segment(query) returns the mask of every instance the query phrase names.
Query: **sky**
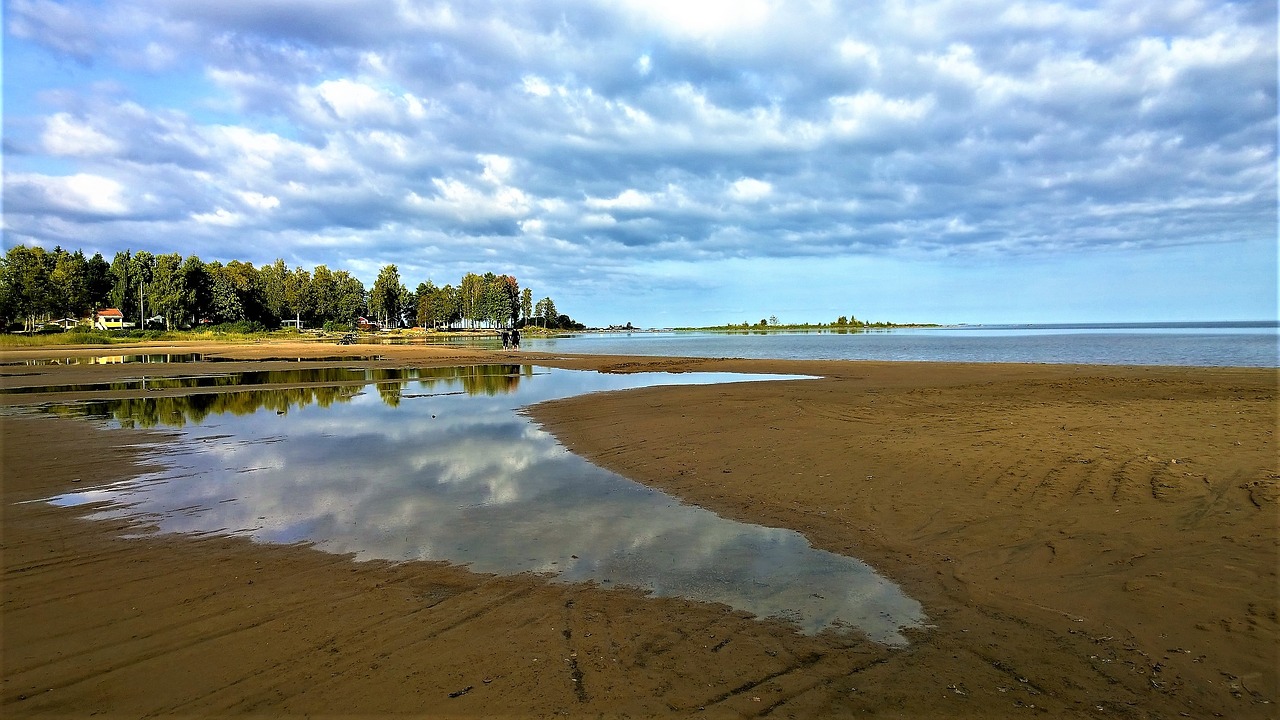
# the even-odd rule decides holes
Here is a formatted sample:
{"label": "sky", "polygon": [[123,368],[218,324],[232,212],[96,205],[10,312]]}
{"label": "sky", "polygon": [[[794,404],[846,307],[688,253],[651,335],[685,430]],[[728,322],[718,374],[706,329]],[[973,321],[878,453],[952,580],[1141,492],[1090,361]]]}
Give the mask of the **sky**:
{"label": "sky", "polygon": [[3,0],[3,242],[113,254],[125,249],[233,260],[350,270],[370,288],[381,266],[394,263],[409,289],[426,280],[456,284],[465,272],[509,274],[581,323],[662,327],[748,322],[830,322],[842,315],[880,321],[957,323],[1254,320],[1277,318],[1277,8],[1275,2],[1162,1],[824,0],[538,0],[533,2],[366,0]]}

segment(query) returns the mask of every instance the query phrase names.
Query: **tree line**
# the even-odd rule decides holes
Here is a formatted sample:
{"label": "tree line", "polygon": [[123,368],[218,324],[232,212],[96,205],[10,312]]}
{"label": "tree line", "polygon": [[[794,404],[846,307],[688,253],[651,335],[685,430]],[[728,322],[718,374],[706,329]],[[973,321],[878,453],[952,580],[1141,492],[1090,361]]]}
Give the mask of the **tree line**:
{"label": "tree line", "polygon": [[0,320],[6,330],[19,326],[30,333],[52,319],[85,318],[104,308],[116,308],[140,328],[153,319],[167,330],[237,322],[272,330],[291,320],[299,326],[351,326],[361,317],[374,319],[384,327],[498,327],[535,325],[548,328],[581,329],[582,325],[559,313],[548,296],[534,304],[531,291],[509,275],[467,273],[457,285],[438,287],[429,279],[410,292],[402,282],[396,264],[383,266],[371,290],[346,270],[332,270],[324,265],[289,268],[282,258],[259,267],[239,260],[206,262],[194,255],[120,251],[108,262],[99,252],[89,257],[82,252],[15,245],[0,260]]}

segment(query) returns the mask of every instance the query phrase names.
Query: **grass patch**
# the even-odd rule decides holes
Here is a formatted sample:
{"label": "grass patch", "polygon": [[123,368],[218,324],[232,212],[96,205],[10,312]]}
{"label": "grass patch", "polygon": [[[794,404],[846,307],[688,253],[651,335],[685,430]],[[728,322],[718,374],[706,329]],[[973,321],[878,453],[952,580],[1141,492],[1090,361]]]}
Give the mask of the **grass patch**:
{"label": "grass patch", "polygon": [[188,331],[136,330],[105,331],[101,330],[77,329],[66,332],[30,335],[18,334],[0,334],[0,348],[22,348],[51,347],[71,345],[112,345],[163,342],[183,342],[239,343],[260,341],[268,338],[297,339],[301,336],[294,330],[268,332],[253,324],[234,323]]}

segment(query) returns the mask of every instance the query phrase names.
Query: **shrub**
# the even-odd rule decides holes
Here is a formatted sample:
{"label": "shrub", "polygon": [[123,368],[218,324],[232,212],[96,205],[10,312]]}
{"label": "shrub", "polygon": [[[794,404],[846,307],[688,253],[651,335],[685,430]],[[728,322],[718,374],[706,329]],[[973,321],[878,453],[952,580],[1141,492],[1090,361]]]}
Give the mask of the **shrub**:
{"label": "shrub", "polygon": [[266,332],[266,327],[261,323],[256,321],[238,320],[240,321],[229,322],[208,326],[203,330],[217,334],[253,334]]}

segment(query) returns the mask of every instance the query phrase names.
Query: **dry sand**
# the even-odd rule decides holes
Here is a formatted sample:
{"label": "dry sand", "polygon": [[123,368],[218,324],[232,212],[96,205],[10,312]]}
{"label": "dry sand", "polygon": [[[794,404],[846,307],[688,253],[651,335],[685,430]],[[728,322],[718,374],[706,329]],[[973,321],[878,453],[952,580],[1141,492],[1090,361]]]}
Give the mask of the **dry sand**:
{"label": "dry sand", "polygon": [[[716,606],[524,577],[490,577],[434,563],[359,563],[299,546],[264,546],[229,538],[121,537],[125,523],[78,520],[78,512],[27,501],[135,475],[165,433],[103,429],[89,422],[25,415],[3,417],[3,684],[2,715],[332,715],[406,713],[437,716],[666,715],[817,717],[871,714],[889,717],[1277,717],[1277,562],[1279,558],[1276,370],[566,357],[421,347],[225,345],[173,347],[244,359],[349,356],[371,366],[442,365],[513,360],[610,371],[719,370],[816,374],[821,380],[650,389],[581,397],[534,407],[530,414],[577,452],[617,472],[733,518],[801,531],[815,546],[865,559],[924,605],[933,627],[911,634],[911,646],[893,650],[852,636],[808,636]],[[139,365],[0,368],[0,387],[136,377]],[[150,375],[238,370],[233,363],[147,365]],[[104,352],[57,349],[0,352],[0,361]],[[3,405],[74,397],[6,394]]]}

